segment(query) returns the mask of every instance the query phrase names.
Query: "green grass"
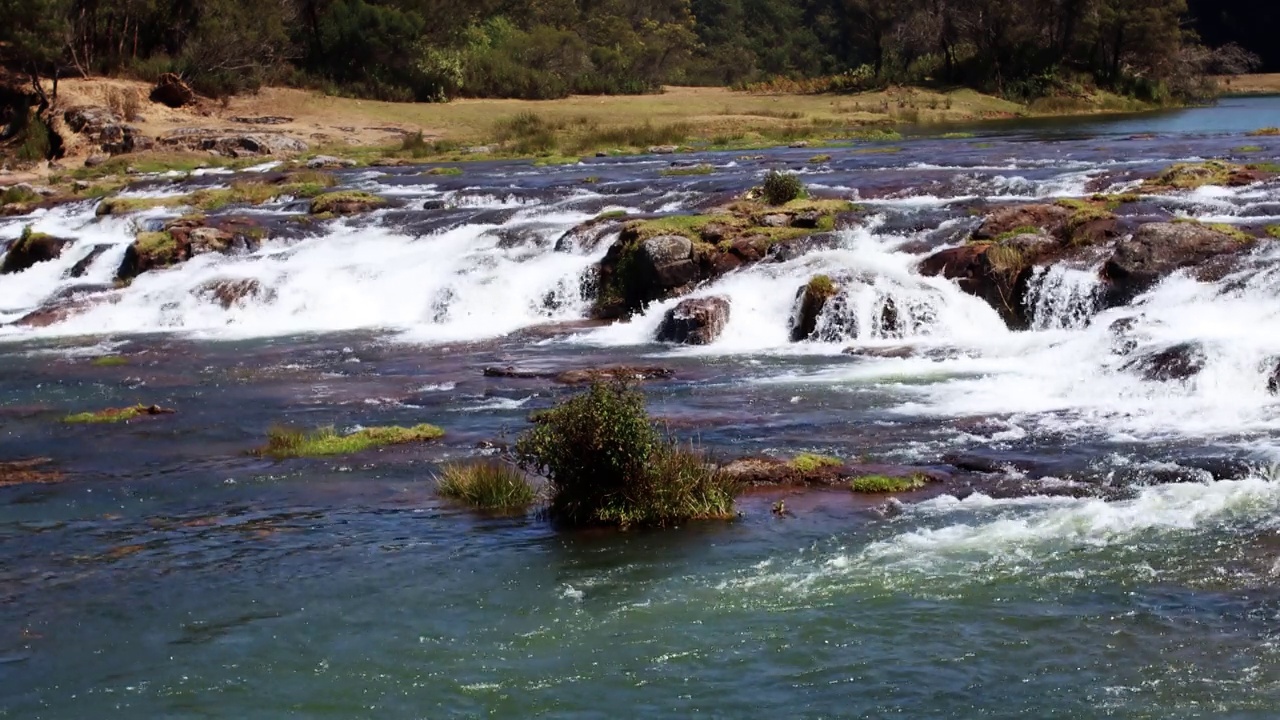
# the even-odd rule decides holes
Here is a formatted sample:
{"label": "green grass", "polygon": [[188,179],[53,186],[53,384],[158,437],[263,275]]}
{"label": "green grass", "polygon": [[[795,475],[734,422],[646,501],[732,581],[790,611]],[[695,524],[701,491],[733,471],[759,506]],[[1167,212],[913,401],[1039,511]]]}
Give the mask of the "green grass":
{"label": "green grass", "polygon": [[915,475],[908,477],[896,477],[881,475],[870,475],[857,478],[851,481],[850,485],[852,492],[867,494],[877,494],[911,492],[922,488],[928,483],[923,475]]}
{"label": "green grass", "polygon": [[660,175],[665,176],[696,176],[709,175],[714,172],[714,166],[705,163],[691,166],[666,168],[660,171]]}
{"label": "green grass", "polygon": [[152,198],[131,198],[113,197],[102,200],[96,208],[95,213],[98,217],[111,216],[118,216],[150,209],[162,207],[169,208],[182,206],[188,204],[188,196],[179,196]]}
{"label": "green grass", "polygon": [[832,156],[828,154],[819,154],[811,157],[808,162],[812,164],[821,164],[826,163],[831,161]]}
{"label": "green grass", "polygon": [[63,421],[69,424],[100,424],[126,422],[138,417],[173,413],[173,411],[155,406],[139,405],[122,408],[114,408],[91,412],[85,412],[66,416]]}
{"label": "green grass", "polygon": [[370,193],[359,191],[341,191],[319,195],[314,198],[310,205],[309,211],[311,215],[318,215],[336,212],[343,205],[347,203],[354,203],[362,205],[367,205],[373,208],[383,207],[387,204],[386,200]]}
{"label": "green grass", "polygon": [[1246,145],[1235,148],[1235,151],[1241,153],[1253,153],[1260,152],[1264,149],[1260,146],[1256,145]]}
{"label": "green grass", "polygon": [[1043,230],[1037,226],[1027,225],[1021,226],[999,234],[995,239],[995,242],[1002,243],[1022,235],[1039,235]]}
{"label": "green grass", "polygon": [[0,195],[0,205],[4,205],[12,203],[31,203],[36,202],[42,199],[40,195],[26,187],[14,186],[5,189]]}
{"label": "green grass", "polygon": [[1266,228],[1266,233],[1271,237],[1276,239],[1280,239],[1280,225],[1271,225]]}
{"label": "green grass", "polygon": [[1253,242],[1256,238],[1244,232],[1235,225],[1224,223],[1206,223],[1194,218],[1177,218],[1172,221],[1178,224],[1192,224],[1204,227],[1227,236],[1238,242],[1243,243]]}
{"label": "green grass", "polygon": [[[829,298],[837,293],[837,286],[829,275],[819,274],[811,278],[807,285],[807,292],[812,296],[822,298]],[[810,457],[803,455],[799,457]]]}
{"label": "green grass", "polygon": [[626,218],[629,213],[624,210],[615,210],[604,212],[596,216],[595,221],[603,221],[618,220]]}
{"label": "green grass", "polygon": [[475,508],[490,510],[523,510],[532,505],[536,498],[536,492],[523,473],[508,464],[496,461],[483,461],[469,464],[453,463],[445,465],[437,479],[437,492],[443,497],[455,500]]}
{"label": "green grass", "polygon": [[1211,160],[1206,162],[1190,163],[1176,163],[1168,168],[1155,178],[1144,182],[1143,188],[1150,190],[1165,188],[1180,190],[1193,190],[1208,185],[1226,185],[1233,172],[1238,171],[1240,167],[1223,161]]}
{"label": "green grass", "polygon": [[941,138],[946,139],[967,139],[974,138],[976,134],[969,132],[948,132],[941,135]]}
{"label": "green grass", "polygon": [[460,176],[463,174],[463,170],[458,167],[434,167],[424,172],[423,174],[429,176]]}
{"label": "green grass", "polygon": [[1246,168],[1253,170],[1276,174],[1280,174],[1280,163],[1274,162],[1263,162],[1259,163],[1250,163]]}
{"label": "green grass", "polygon": [[116,367],[123,366],[128,364],[128,359],[122,356],[104,356],[93,359],[91,365],[98,367]]}
{"label": "green grass", "polygon": [[176,240],[167,232],[160,231],[156,232],[139,232],[135,240],[134,247],[137,254],[141,257],[150,258],[150,263],[155,266],[163,266],[170,265],[179,260],[178,253],[179,249]]}
{"label": "green grass", "polygon": [[826,467],[838,467],[844,464],[842,460],[836,457],[805,453],[795,457],[790,461],[790,465],[799,472],[807,474]]}
{"label": "green grass", "polygon": [[411,427],[388,426],[365,428],[346,435],[340,435],[332,426],[318,429],[311,432],[281,427],[269,429],[267,445],[260,450],[259,454],[281,459],[303,457],[316,457],[351,454],[382,446],[422,442],[438,439],[444,435],[444,430],[426,423]]}

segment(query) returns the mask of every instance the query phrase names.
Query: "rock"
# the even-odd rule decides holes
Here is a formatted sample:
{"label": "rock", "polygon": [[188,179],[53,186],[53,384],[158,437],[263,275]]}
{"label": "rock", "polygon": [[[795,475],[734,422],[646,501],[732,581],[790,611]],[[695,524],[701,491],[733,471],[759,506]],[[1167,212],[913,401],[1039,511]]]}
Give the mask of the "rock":
{"label": "rock", "polygon": [[16,203],[7,203],[0,207],[0,217],[9,217],[29,214],[36,209],[35,203],[26,203],[18,202]]}
{"label": "rock", "polygon": [[0,274],[10,274],[22,272],[36,264],[58,258],[64,249],[71,241],[40,233],[32,232],[28,229],[9,246],[0,267]]}
{"label": "rock", "polygon": [[600,381],[642,381],[674,377],[674,371],[668,368],[657,366],[626,366],[620,365],[562,371],[539,371],[522,369],[511,366],[484,368],[483,376],[518,379],[549,379],[561,384],[582,384]]}
{"label": "rock", "polygon": [[342,216],[360,214],[385,207],[388,203],[385,199],[373,194],[361,191],[339,191],[320,195],[312,199],[309,209],[311,215],[330,214]]}
{"label": "rock", "polygon": [[66,277],[74,279],[82,277],[88,270],[94,261],[107,251],[113,247],[112,245],[98,245],[93,247],[90,253],[75,263],[72,268],[68,271]]}
{"label": "rock", "polygon": [[1138,358],[1124,365],[1125,370],[1137,372],[1147,380],[1161,382],[1185,380],[1199,373],[1204,368],[1206,360],[1202,347],[1197,343],[1189,342],[1175,345],[1150,355]]}
{"label": "rock", "polygon": [[109,109],[98,106],[75,106],[63,112],[63,119],[71,131],[83,136],[92,145],[111,155],[133,152],[148,149],[153,146],[153,141],[143,135],[138,128],[125,124]]}
{"label": "rock", "polygon": [[251,301],[269,301],[275,298],[275,291],[268,289],[264,289],[259,281],[251,278],[235,280],[213,280],[202,284],[192,292],[198,296],[205,297],[215,302],[225,309],[238,305],[246,305]]}
{"label": "rock", "polygon": [[144,272],[176,265],[201,254],[216,253],[228,255],[256,251],[266,233],[256,221],[242,217],[222,217],[210,218],[196,216],[177,219],[166,223],[160,231],[139,233],[137,239],[126,251],[117,272],[117,279],[127,281]]}
{"label": "rock", "polygon": [[313,158],[307,161],[306,166],[309,169],[328,169],[351,168],[357,165],[356,161],[350,159],[340,158],[333,156],[321,155]]}
{"label": "rock", "polygon": [[647,152],[650,154],[675,154],[678,150],[678,146],[674,145],[655,145],[647,148]]}
{"label": "rock", "polygon": [[671,235],[648,238],[641,245],[637,257],[640,264],[640,272],[648,277],[649,283],[657,290],[654,299],[661,295],[663,291],[684,286],[697,278],[698,270],[693,261],[693,242],[684,236]]}
{"label": "rock", "polygon": [[1115,320],[1107,329],[1113,339],[1112,353],[1118,355],[1129,355],[1138,347],[1138,341],[1133,337],[1138,321],[1138,317],[1126,317]]}
{"label": "rock", "polygon": [[793,315],[791,331],[791,341],[798,342],[810,339],[817,328],[818,320],[828,301],[839,293],[839,288],[828,275],[817,275],[797,291],[797,305]]}
{"label": "rock", "polygon": [[467,148],[466,151],[469,154],[489,154],[493,152],[492,146],[472,146]]}
{"label": "rock", "polygon": [[940,251],[922,260],[918,267],[920,274],[927,277],[941,276],[955,281],[961,290],[984,300],[999,313],[1011,329],[1026,329],[1029,325],[1025,303],[1026,292],[1033,269],[1033,261],[1043,245],[1052,245],[1054,241],[1047,236],[1026,235],[1015,237],[1001,243],[976,242]]}
{"label": "rock", "polygon": [[[1270,369],[1267,375],[1267,391],[1273,395],[1280,395],[1280,358],[1274,358],[1269,361]],[[1264,372],[1267,372],[1265,365]]]}
{"label": "rock", "polygon": [[799,213],[791,219],[790,224],[791,227],[806,229],[817,229],[821,222],[822,216],[820,213],[813,211]]}
{"label": "rock", "polygon": [[1110,259],[1104,264],[1102,275],[1109,284],[1107,305],[1112,306],[1124,304],[1151,287],[1164,277],[1180,269],[1191,267],[1217,256],[1240,253],[1249,248],[1252,244],[1203,224],[1192,222],[1162,222],[1143,224],[1130,238],[1119,241]]}
{"label": "rock", "polygon": [[702,298],[693,298],[682,301],[666,313],[657,333],[657,341],[691,345],[708,345],[718,338],[729,320],[730,306],[728,299],[720,296]]}
{"label": "rock", "polygon": [[988,215],[973,235],[973,240],[994,240],[1004,235],[1022,230],[1035,229],[1042,230],[1051,235],[1055,235],[1072,217],[1074,211],[1056,204],[1033,204],[998,208]]}
{"label": "rock", "polygon": [[173,73],[162,73],[159,78],[157,85],[153,88],[150,94],[151,101],[165,105],[171,108],[180,108],[193,103],[196,98],[194,91],[177,75]]}
{"label": "rock", "polygon": [[794,149],[798,149],[810,147],[808,141],[795,141],[797,142],[790,143],[788,147]]}
{"label": "rock", "polygon": [[791,219],[789,215],[783,214],[769,214],[760,218],[760,225],[764,227],[781,228],[789,226]]}
{"label": "rock", "polygon": [[850,347],[843,350],[843,354],[859,357],[863,357],[883,359],[905,359],[919,356],[919,350],[915,347],[907,345],[902,346],[880,347]]}
{"label": "rock", "polygon": [[164,148],[197,152],[209,152],[228,157],[247,157],[284,155],[305,152],[308,148],[306,143],[289,135],[274,133],[239,133],[221,130],[189,127],[176,129],[158,139],[157,143]]}
{"label": "rock", "polygon": [[104,154],[94,154],[87,157],[84,162],[84,166],[90,168],[99,166],[105,163],[109,158],[109,156]]}
{"label": "rock", "polygon": [[281,125],[290,123],[294,121],[294,117],[278,116],[255,116],[251,117],[237,116],[229,118],[231,122],[242,124],[257,125]]}

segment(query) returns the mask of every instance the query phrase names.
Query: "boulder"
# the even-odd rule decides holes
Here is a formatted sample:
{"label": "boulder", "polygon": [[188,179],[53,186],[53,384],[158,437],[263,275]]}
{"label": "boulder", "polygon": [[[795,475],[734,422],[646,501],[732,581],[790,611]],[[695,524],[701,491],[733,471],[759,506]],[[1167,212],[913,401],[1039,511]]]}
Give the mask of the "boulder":
{"label": "boulder", "polygon": [[693,243],[687,237],[676,235],[666,235],[647,239],[641,244],[638,258],[642,272],[649,274],[654,285],[663,289],[677,288],[695,280],[698,274],[693,258]]}
{"label": "boulder", "polygon": [[1102,273],[1109,286],[1107,304],[1111,306],[1126,303],[1175,271],[1194,266],[1216,257],[1244,252],[1253,243],[1209,226],[1193,222],[1160,222],[1144,224],[1129,238],[1118,242],[1110,259],[1105,263]]}
{"label": "boulder", "polygon": [[203,283],[192,292],[198,296],[204,297],[216,303],[226,310],[234,306],[248,304],[249,301],[269,301],[275,297],[275,292],[269,289],[265,289],[258,280],[250,278],[235,280],[214,280]]}
{"label": "boulder", "polygon": [[309,148],[305,142],[289,135],[268,132],[250,133],[201,128],[179,128],[159,138],[156,143],[167,149],[197,152],[208,152],[232,158],[286,155],[304,152]]}
{"label": "boulder", "polygon": [[175,73],[162,73],[156,85],[150,93],[150,100],[176,109],[194,103],[196,98],[195,92]]}
{"label": "boulder", "polygon": [[682,301],[666,313],[658,330],[657,341],[691,345],[708,345],[715,341],[722,332],[729,319],[730,305],[726,298],[719,296],[702,298],[693,298]]}
{"label": "boulder", "polygon": [[333,156],[321,155],[310,159],[305,164],[308,169],[330,169],[351,168],[357,165],[356,160],[340,158]]}
{"label": "boulder", "polygon": [[240,217],[225,217],[209,218],[194,216],[169,221],[160,231],[139,233],[136,240],[126,251],[117,272],[117,280],[129,281],[141,273],[182,263],[198,255],[207,253],[232,254],[256,251],[266,232],[252,219]]}
{"label": "boulder", "polygon": [[63,119],[70,130],[82,136],[90,145],[110,155],[146,150],[154,146],[154,142],[151,138],[144,136],[138,128],[126,124],[108,108],[97,106],[75,106],[63,112]]}
{"label": "boulder", "polygon": [[1009,327],[1016,329],[1026,329],[1029,323],[1024,302],[1033,267],[1017,244],[1008,246],[991,243],[971,243],[940,251],[922,260],[918,268],[921,275],[928,277],[939,276],[955,281],[961,290],[984,300],[999,313]]}
{"label": "boulder", "polygon": [[1280,358],[1272,358],[1268,363],[1264,364],[1264,370],[1267,374],[1267,391],[1273,395],[1280,395]]}
{"label": "boulder", "polygon": [[22,272],[36,264],[58,258],[64,249],[71,241],[40,233],[31,232],[28,228],[21,237],[10,244],[0,266],[0,274],[10,274]]}
{"label": "boulder", "polygon": [[1010,233],[1017,234],[1022,230],[1038,229],[1055,236],[1072,217],[1074,211],[1057,204],[1032,204],[998,208],[987,216],[979,227],[973,233],[973,240],[995,240]]}
{"label": "boulder", "polygon": [[1186,380],[1203,370],[1206,360],[1203,349],[1198,343],[1188,342],[1171,346],[1153,354],[1137,358],[1124,365],[1125,370],[1136,372],[1149,381],[1161,382]]}
{"label": "boulder", "polygon": [[77,261],[67,273],[66,277],[74,279],[83,277],[95,260],[114,246],[111,245],[97,245],[92,248],[89,254]]}
{"label": "boulder", "polygon": [[482,374],[486,377],[505,378],[525,380],[551,380],[557,383],[572,385],[603,381],[614,381],[635,382],[674,377],[674,371],[669,368],[657,366],[639,366],[619,365],[561,371],[549,371],[531,370],[510,366],[485,368]]}
{"label": "boulder", "polygon": [[791,341],[798,342],[811,339],[817,328],[818,319],[829,300],[838,294],[839,288],[827,275],[817,275],[797,291],[797,304],[793,316],[791,331]]}

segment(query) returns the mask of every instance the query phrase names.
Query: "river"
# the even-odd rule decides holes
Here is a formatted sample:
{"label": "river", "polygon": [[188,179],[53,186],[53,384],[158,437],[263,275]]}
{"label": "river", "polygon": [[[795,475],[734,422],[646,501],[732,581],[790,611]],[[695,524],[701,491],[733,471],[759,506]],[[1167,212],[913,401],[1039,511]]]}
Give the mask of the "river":
{"label": "river", "polygon": [[[417,166],[341,170],[342,183],[393,199],[401,207],[288,232],[243,256],[210,255],[109,288],[135,227],[180,214],[162,207],[129,218],[96,218],[92,201],[0,220],[0,238],[17,238],[24,226],[75,240],[60,258],[0,280],[0,462],[47,456],[64,480],[0,488],[0,718],[868,717],[1273,718],[1280,707],[1280,400],[1268,390],[1264,362],[1280,354],[1280,243],[1259,242],[1246,272],[1208,281],[1177,273],[1124,307],[1096,309],[1097,272],[1057,269],[1037,275],[1032,330],[1012,332],[989,305],[915,269],[922,256],[963,236],[973,201],[1087,197],[1089,184],[1199,158],[1278,162],[1280,137],[1245,137],[1245,131],[1280,120],[1280,98],[1249,98],[1207,108],[1113,119],[983,127],[976,137],[678,156],[715,166],[711,175],[663,176],[672,157],[601,158],[549,168],[518,161],[466,164],[461,175],[426,176]],[[433,475],[442,461],[482,455],[480,444],[510,442],[533,412],[574,391],[539,379],[485,377],[490,365],[555,370],[621,362],[668,365],[675,377],[645,386],[651,410],[720,457],[811,452],[933,466],[985,462],[1001,472],[908,500],[897,512],[848,492],[777,490],[744,496],[739,520],[658,531],[558,531],[539,518],[480,516],[435,497]],[[860,201],[869,218],[827,248],[733,272],[694,294],[727,296],[733,311],[723,335],[708,347],[671,347],[651,339],[672,299],[614,326],[544,330],[588,316],[583,276],[609,245],[556,245],[569,229],[606,211],[679,213],[739,194],[778,166],[798,171],[811,188]],[[250,454],[273,424],[351,426],[419,422],[445,427],[444,441],[335,459],[271,461]],[[1167,212],[1217,223],[1280,224],[1280,184],[1172,193],[1152,200]],[[858,279],[842,325],[818,342],[789,342],[796,290],[818,271]],[[1113,321],[1136,323],[1140,354],[1192,341],[1204,349],[1203,370],[1185,381],[1150,381],[1114,353]],[[138,402],[176,408],[177,415],[125,425],[73,426],[58,422],[64,414]],[[41,329],[8,324],[89,285],[108,298]],[[234,179],[214,172],[136,185],[140,198]],[[217,280],[253,281],[254,293],[224,306],[203,289]],[[906,358],[845,355],[845,347],[895,347],[906,341],[925,351]],[[298,204],[283,202],[249,211],[280,228],[293,227]],[[891,338],[873,321],[890,299],[903,321]],[[769,512],[784,497],[791,516]]]}

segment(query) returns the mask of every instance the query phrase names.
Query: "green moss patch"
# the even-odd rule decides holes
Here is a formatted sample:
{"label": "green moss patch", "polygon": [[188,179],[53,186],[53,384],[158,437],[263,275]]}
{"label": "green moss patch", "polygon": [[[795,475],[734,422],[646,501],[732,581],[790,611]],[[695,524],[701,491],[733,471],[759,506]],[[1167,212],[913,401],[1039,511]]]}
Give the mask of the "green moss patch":
{"label": "green moss patch", "polygon": [[96,424],[126,422],[140,417],[173,414],[174,410],[164,408],[155,405],[147,406],[139,404],[131,407],[106,409],[100,411],[79,413],[66,416],[63,422],[71,424]]}
{"label": "green moss patch", "polygon": [[182,196],[143,198],[131,198],[113,197],[102,200],[96,208],[95,213],[98,217],[111,216],[118,216],[160,207],[179,207],[187,204],[187,196]]}
{"label": "green moss patch", "polygon": [[837,286],[829,275],[821,274],[811,278],[807,285],[807,292],[812,296],[824,299],[829,298],[837,293]]}
{"label": "green moss patch", "polygon": [[835,457],[806,453],[797,456],[791,460],[789,464],[796,470],[803,474],[808,474],[827,467],[838,467],[844,465],[843,461]]}
{"label": "green moss patch", "polygon": [[698,176],[709,175],[714,172],[714,166],[705,163],[691,166],[677,167],[667,168],[660,171],[660,175],[665,176]]}
{"label": "green moss patch", "polygon": [[128,364],[128,359],[121,356],[104,356],[93,359],[90,364],[96,367],[116,367],[123,366]]}
{"label": "green moss patch", "polygon": [[920,474],[907,477],[896,477],[881,475],[869,475],[853,479],[850,484],[851,490],[856,493],[869,494],[878,494],[910,492],[923,488],[927,483],[926,478]]}
{"label": "green moss patch", "polygon": [[463,170],[458,167],[434,167],[424,172],[423,175],[430,176],[459,176],[463,174]]}
{"label": "green moss patch", "polygon": [[828,154],[819,154],[813,156],[809,159],[809,163],[814,164],[820,164],[830,162],[832,158],[832,156]]}
{"label": "green moss patch", "polygon": [[1153,192],[1172,190],[1192,190],[1209,185],[1227,185],[1232,174],[1243,169],[1241,166],[1218,160],[1195,163],[1178,163],[1171,166],[1154,178],[1143,182],[1143,191]]}
{"label": "green moss patch", "polygon": [[1269,236],[1273,238],[1280,239],[1280,225],[1271,225],[1266,228],[1266,232]]}
{"label": "green moss patch", "polygon": [[1225,223],[1205,223],[1199,220],[1192,218],[1177,218],[1172,221],[1178,224],[1192,224],[1206,228],[1227,236],[1238,242],[1244,243],[1253,242],[1256,238],[1243,231],[1237,226]]}
{"label": "green moss patch", "polygon": [[366,211],[383,207],[388,203],[385,199],[364,191],[341,191],[319,195],[314,198],[310,206],[310,214],[315,215],[330,213],[338,215]]}
{"label": "green moss patch", "polygon": [[1246,133],[1250,136],[1256,137],[1269,136],[1280,136],[1280,128],[1276,127],[1265,127],[1267,128],[1262,128]]}
{"label": "green moss patch", "polygon": [[321,428],[311,432],[279,427],[269,430],[267,445],[258,453],[279,459],[289,458],[330,456],[350,454],[376,447],[429,441],[443,437],[444,431],[440,428],[426,423],[410,427],[389,426],[365,428],[346,435],[341,435],[332,427]]}

